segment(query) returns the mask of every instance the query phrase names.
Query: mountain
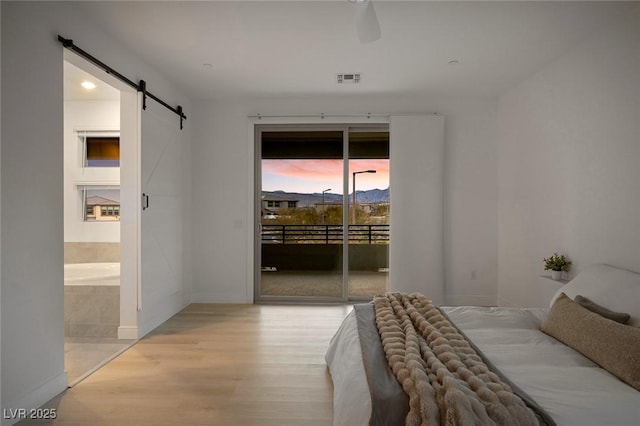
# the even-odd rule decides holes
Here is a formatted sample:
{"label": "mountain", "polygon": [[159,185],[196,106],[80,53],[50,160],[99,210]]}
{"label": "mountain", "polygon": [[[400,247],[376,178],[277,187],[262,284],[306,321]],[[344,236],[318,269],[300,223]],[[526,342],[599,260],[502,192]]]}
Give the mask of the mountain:
{"label": "mountain", "polygon": [[[298,207],[307,207],[322,203],[322,193],[309,193],[287,192],[279,190],[280,191],[262,191],[262,197],[268,196],[276,198],[291,200],[298,200]],[[389,203],[389,188],[383,190],[379,189],[375,189],[363,191],[357,191],[356,198],[359,203]],[[342,201],[342,194],[324,193],[324,203],[338,203]],[[349,201],[352,201],[352,194],[349,194]]]}
{"label": "mountain", "polygon": [[379,189],[376,189],[364,191],[356,191],[356,202],[379,203],[388,203],[390,198],[389,197],[389,188],[383,190]]}

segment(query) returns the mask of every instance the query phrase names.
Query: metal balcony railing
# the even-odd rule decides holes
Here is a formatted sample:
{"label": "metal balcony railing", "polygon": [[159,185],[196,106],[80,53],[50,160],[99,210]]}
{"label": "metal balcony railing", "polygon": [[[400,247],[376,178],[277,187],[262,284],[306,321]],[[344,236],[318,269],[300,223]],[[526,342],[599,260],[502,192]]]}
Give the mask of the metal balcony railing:
{"label": "metal balcony railing", "polygon": [[[339,244],[343,242],[343,225],[288,225],[262,225],[262,234],[261,239],[263,244],[267,243],[282,244]],[[388,244],[389,238],[389,224],[382,225],[348,225],[348,235],[349,243],[364,244]]]}

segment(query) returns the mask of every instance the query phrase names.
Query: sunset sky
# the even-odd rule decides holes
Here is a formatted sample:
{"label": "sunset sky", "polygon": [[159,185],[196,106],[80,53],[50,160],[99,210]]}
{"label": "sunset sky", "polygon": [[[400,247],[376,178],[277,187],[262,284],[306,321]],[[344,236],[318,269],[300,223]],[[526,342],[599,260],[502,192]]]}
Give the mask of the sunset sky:
{"label": "sunset sky", "polygon": [[[337,159],[333,160],[262,160],[262,191],[275,191],[280,190],[288,192],[313,193],[319,193],[331,187],[330,193],[342,194],[342,160]],[[372,169],[376,170],[376,174],[359,174],[356,178],[356,190],[385,189],[389,186],[389,159],[376,159],[374,160],[349,160],[349,186],[351,191],[352,172]]]}

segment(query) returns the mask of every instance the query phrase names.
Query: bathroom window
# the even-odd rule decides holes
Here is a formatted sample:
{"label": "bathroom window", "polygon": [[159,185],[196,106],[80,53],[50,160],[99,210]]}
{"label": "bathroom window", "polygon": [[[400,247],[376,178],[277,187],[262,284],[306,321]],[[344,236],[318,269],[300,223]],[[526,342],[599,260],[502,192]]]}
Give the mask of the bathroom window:
{"label": "bathroom window", "polygon": [[120,138],[118,132],[96,131],[79,131],[78,136],[82,149],[82,167],[120,167]]}
{"label": "bathroom window", "polygon": [[110,187],[102,188],[97,185],[92,187],[81,187],[81,193],[83,200],[84,221],[89,222],[111,222],[120,220],[120,190],[116,187]]}
{"label": "bathroom window", "polygon": [[119,141],[119,137],[86,137],[86,167],[119,167],[120,152]]}

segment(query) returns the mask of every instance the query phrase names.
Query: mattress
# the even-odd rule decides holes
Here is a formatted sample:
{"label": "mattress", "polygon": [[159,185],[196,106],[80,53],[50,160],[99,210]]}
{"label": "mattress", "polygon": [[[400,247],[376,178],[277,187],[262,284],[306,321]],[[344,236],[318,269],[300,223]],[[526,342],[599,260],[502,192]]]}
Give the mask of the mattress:
{"label": "mattress", "polygon": [[[614,425],[623,426],[640,425],[640,393],[577,352],[538,330],[548,310],[493,307],[475,307],[463,306],[441,308],[449,317],[502,373],[540,405],[554,420],[558,425]],[[362,353],[355,316],[352,311],[347,317],[331,342],[326,355],[326,360],[334,382],[334,425],[368,425],[371,409],[371,400],[362,360]]]}

